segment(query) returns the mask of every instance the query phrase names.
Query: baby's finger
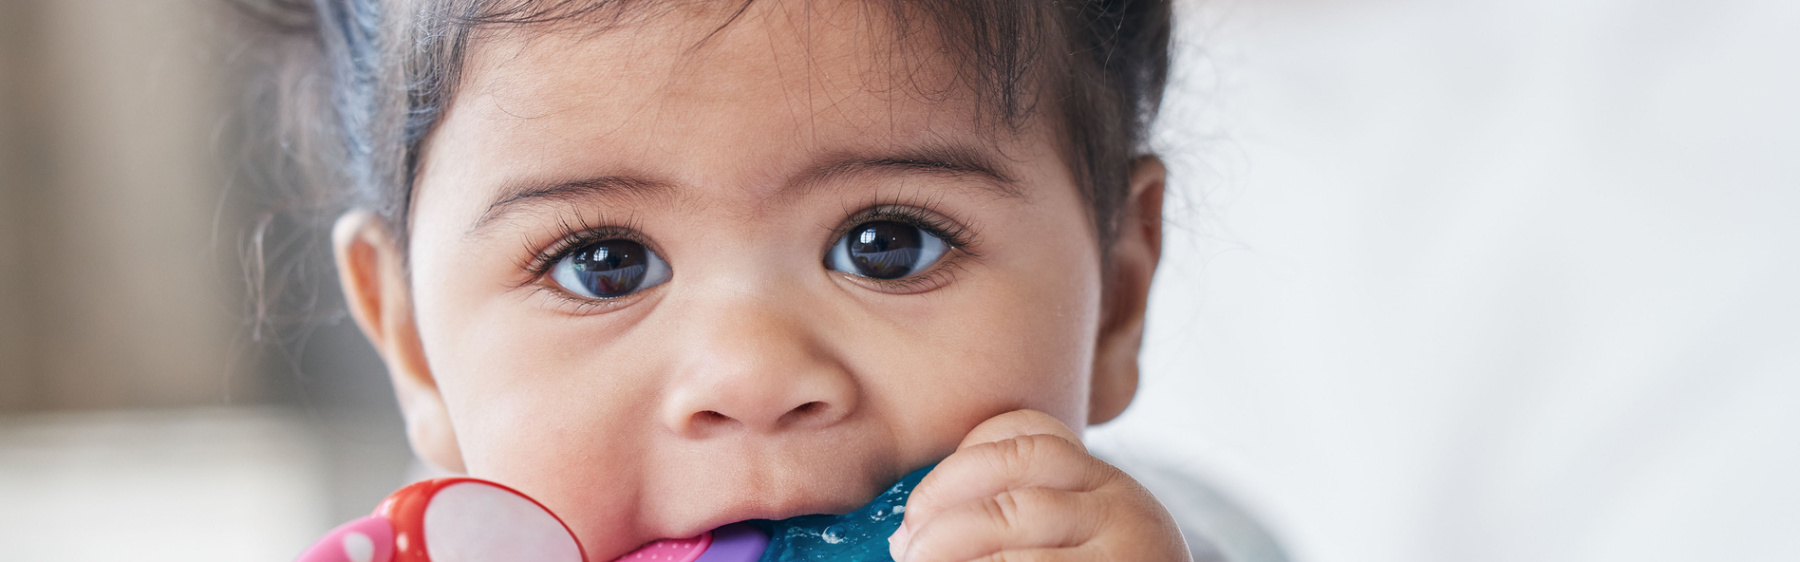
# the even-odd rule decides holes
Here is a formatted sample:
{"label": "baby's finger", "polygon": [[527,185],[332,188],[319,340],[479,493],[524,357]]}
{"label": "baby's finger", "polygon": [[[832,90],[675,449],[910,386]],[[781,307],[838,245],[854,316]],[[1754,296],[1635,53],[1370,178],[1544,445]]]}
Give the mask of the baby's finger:
{"label": "baby's finger", "polygon": [[1001,492],[993,496],[955,506],[924,523],[911,537],[898,559],[903,562],[960,562],[989,556],[1003,551],[1068,548],[1080,545],[1094,537],[1100,527],[1104,506],[1097,505],[1088,494],[1042,488],[1025,488]]}
{"label": "baby's finger", "polygon": [[1084,453],[1086,450],[1078,435],[1065,424],[1054,417],[1040,411],[1025,409],[1005,413],[989,419],[972,429],[958,447],[959,450],[976,445],[1001,441],[1028,435],[1049,435],[1059,437],[1077,445]]}
{"label": "baby's finger", "polygon": [[960,450],[943,461],[927,475],[915,489],[906,506],[905,525],[914,530],[942,509],[989,497],[1010,489],[1037,487],[1076,491],[1090,491],[1105,482],[1101,464],[1078,446],[1060,437],[1048,435],[1024,435],[1001,441],[980,444]]}
{"label": "baby's finger", "polygon": [[911,532],[928,523],[939,511],[1015,489],[1038,487],[1071,491],[1086,491],[1098,488],[1114,477],[1116,470],[1090,456],[1068,428],[1053,418],[1039,412],[1019,411],[996,417],[978,427],[959,451],[944,460],[917,487],[908,501],[902,529],[893,540],[896,550],[905,546]]}

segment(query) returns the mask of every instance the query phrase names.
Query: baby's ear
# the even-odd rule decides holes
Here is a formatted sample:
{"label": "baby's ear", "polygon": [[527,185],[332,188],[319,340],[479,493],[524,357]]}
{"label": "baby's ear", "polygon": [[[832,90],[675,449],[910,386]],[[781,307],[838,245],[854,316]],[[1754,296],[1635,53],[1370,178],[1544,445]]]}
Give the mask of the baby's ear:
{"label": "baby's ear", "polygon": [[1147,304],[1152,278],[1161,255],[1163,201],[1167,171],[1162,162],[1154,156],[1146,156],[1134,161],[1129,182],[1129,192],[1119,211],[1117,232],[1104,270],[1103,305],[1090,397],[1089,424],[1105,423],[1121,414],[1131,402],[1138,386],[1140,352]]}
{"label": "baby's ear", "polygon": [[340,281],[349,309],[358,325],[380,354],[390,374],[414,450],[424,460],[448,471],[463,473],[465,469],[448,413],[425,356],[416,325],[400,248],[384,223],[367,210],[353,210],[340,217],[333,230],[333,242]]}

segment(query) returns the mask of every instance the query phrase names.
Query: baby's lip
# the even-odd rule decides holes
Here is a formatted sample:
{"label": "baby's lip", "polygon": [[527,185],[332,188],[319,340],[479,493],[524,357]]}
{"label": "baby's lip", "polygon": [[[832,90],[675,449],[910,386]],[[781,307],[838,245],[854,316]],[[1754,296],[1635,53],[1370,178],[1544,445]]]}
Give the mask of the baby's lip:
{"label": "baby's lip", "polygon": [[891,467],[873,462],[839,458],[835,461],[851,461],[825,470],[780,470],[780,463],[749,463],[745,466],[709,474],[699,482],[655,482],[647,496],[657,498],[640,504],[636,526],[640,537],[681,538],[693,537],[730,524],[755,520],[777,521],[805,515],[832,515],[849,513],[865,505],[887,489],[898,476],[890,476]]}
{"label": "baby's lip", "polygon": [[822,514],[837,515],[848,513],[867,502],[867,498],[858,498],[857,502],[829,502],[822,499],[796,499],[774,503],[766,502],[746,502],[740,505],[729,506],[700,520],[664,530],[670,536],[665,539],[679,539],[690,538],[732,524],[760,520],[777,521],[805,515],[818,515]]}
{"label": "baby's lip", "polygon": [[758,520],[781,520],[805,515],[826,514],[839,514],[850,511],[849,509],[840,510],[825,508],[818,508],[810,509],[799,507],[785,509],[759,509],[751,508],[732,510],[711,517],[696,525],[694,531],[687,536],[693,536],[729,525],[739,523]]}

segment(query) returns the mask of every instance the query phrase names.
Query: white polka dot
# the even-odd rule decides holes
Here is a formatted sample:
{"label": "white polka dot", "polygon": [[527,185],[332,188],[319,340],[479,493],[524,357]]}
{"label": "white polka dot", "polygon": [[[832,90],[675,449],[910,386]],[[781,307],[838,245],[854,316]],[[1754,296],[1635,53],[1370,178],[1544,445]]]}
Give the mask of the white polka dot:
{"label": "white polka dot", "polygon": [[342,542],[345,554],[351,562],[372,562],[375,547],[370,537],[358,532],[351,532],[344,536]]}

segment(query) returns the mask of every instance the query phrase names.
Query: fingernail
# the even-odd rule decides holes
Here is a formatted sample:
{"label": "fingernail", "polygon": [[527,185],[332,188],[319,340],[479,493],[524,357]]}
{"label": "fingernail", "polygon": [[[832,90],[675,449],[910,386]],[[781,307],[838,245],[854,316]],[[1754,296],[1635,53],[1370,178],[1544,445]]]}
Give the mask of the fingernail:
{"label": "fingernail", "polygon": [[901,560],[910,539],[910,531],[903,523],[888,539],[890,546],[890,556],[896,561]]}

